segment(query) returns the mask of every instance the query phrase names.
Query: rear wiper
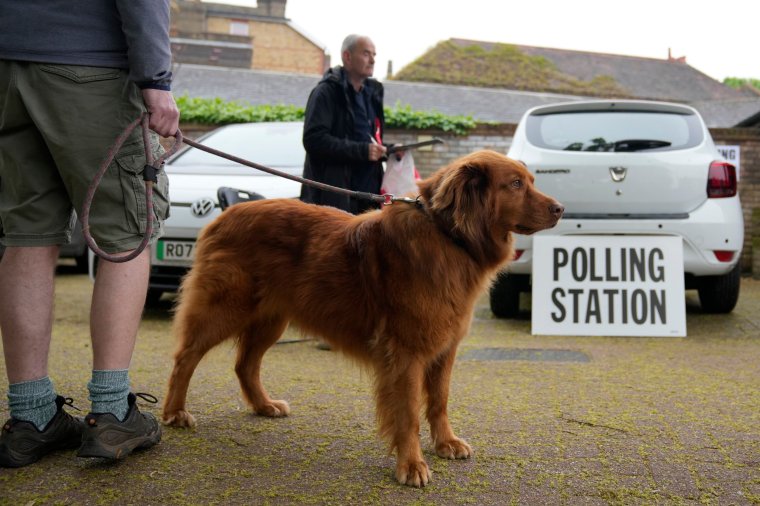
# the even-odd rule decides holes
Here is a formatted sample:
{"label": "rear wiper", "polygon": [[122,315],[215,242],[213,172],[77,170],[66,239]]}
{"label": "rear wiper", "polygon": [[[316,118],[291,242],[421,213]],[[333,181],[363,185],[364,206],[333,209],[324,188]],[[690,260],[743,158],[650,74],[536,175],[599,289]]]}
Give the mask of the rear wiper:
{"label": "rear wiper", "polygon": [[613,151],[620,152],[630,152],[637,151],[667,147],[671,145],[671,142],[658,140],[644,139],[630,139],[617,141],[613,145]]}

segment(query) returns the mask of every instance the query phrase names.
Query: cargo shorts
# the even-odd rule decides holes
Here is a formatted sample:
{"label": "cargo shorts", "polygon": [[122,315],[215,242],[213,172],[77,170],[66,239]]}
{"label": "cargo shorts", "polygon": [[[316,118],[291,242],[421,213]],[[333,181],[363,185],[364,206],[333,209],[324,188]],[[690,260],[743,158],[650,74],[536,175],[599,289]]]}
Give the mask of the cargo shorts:
{"label": "cargo shorts", "polygon": [[[145,109],[140,90],[127,76],[127,71],[119,69],[0,60],[0,241],[7,246],[45,246],[69,243],[77,212],[81,211],[90,184],[115,140]],[[99,247],[109,254],[134,250],[142,241],[147,225],[145,186],[142,175],[146,162],[142,133],[138,126],[125,142],[104,175],[93,199],[89,218],[91,233]],[[162,169],[153,190],[154,212],[153,241],[163,234],[163,223],[169,213],[168,180]],[[151,131],[151,143],[154,159],[163,153],[156,134]]]}

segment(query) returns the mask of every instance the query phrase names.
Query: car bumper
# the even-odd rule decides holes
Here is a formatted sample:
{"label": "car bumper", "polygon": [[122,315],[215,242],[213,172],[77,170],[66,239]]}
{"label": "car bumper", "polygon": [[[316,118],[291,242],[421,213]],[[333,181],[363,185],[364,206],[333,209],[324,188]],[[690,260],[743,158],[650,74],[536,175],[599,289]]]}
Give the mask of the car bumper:
{"label": "car bumper", "polygon": [[[701,207],[689,214],[688,218],[672,220],[664,219],[562,219],[555,228],[539,233],[543,235],[614,235],[618,236],[657,235],[678,236],[683,238],[684,273],[696,276],[722,275],[728,273],[740,259],[744,236],[744,229],[740,205],[738,199],[709,200]],[[516,274],[532,274],[532,236],[515,235],[515,249],[522,252],[519,258],[508,266],[507,271]],[[733,251],[734,255],[729,262],[719,261],[715,255],[714,251]]]}

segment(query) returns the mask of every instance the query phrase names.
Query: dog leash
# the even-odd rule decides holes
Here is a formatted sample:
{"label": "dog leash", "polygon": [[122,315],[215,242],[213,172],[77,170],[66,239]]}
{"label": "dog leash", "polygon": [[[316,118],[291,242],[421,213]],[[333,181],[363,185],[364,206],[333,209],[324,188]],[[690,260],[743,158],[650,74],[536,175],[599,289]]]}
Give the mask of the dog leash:
{"label": "dog leash", "polygon": [[392,194],[386,194],[382,195],[365,192],[361,192],[338,187],[292,175],[229,154],[204,145],[190,139],[182,138],[181,134],[178,130],[177,134],[179,139],[186,144],[193,147],[217,156],[281,177],[305,184],[319,189],[341,194],[347,195],[352,198],[363,200],[369,200],[384,205],[390,205],[396,202],[415,203],[419,204],[419,197],[414,199],[406,197],[397,197]]}
{"label": "dog leash", "polygon": [[[402,202],[421,206],[420,196],[415,198],[397,197],[391,193],[382,195],[345,189],[293,175],[214,149],[184,137],[179,129],[174,135],[175,140],[171,147],[158,159],[154,159],[149,138],[149,115],[145,111],[139,118],[130,123],[114,142],[100,166],[89,187],[83,204],[81,220],[84,238],[91,250],[102,259],[115,263],[122,263],[133,259],[140,255],[147,246],[153,233],[153,187],[157,182],[157,176],[167,158],[177,152],[182,143],[220,157],[270,174],[288,179],[323,190],[341,194],[360,200],[368,200],[384,205],[390,205],[396,202]],[[126,256],[111,255],[102,250],[91,235],[89,219],[92,201],[103,176],[126,140],[138,125],[141,124],[146,161],[143,173],[146,199],[145,204],[147,212],[146,229],[143,239],[136,249]]]}

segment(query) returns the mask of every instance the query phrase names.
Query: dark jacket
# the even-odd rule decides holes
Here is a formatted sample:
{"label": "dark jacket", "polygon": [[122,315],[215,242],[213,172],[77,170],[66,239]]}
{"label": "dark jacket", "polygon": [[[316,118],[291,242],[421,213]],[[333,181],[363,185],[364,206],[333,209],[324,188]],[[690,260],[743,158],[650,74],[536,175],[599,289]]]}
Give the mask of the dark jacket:
{"label": "dark jacket", "polygon": [[[331,185],[362,192],[379,193],[383,174],[382,162],[368,162],[369,138],[365,142],[352,140],[352,133],[355,129],[354,114],[350,104],[346,80],[341,65],[328,70],[309,96],[305,111],[303,142],[306,152],[303,177]],[[347,196],[302,185],[301,200],[305,202],[336,207],[355,214],[375,205],[368,201],[358,201]],[[371,78],[364,81],[371,96],[372,108],[380,123],[381,138],[384,131],[383,98],[384,89],[381,83]],[[370,184],[358,188],[352,176],[354,170],[371,170]]]}

